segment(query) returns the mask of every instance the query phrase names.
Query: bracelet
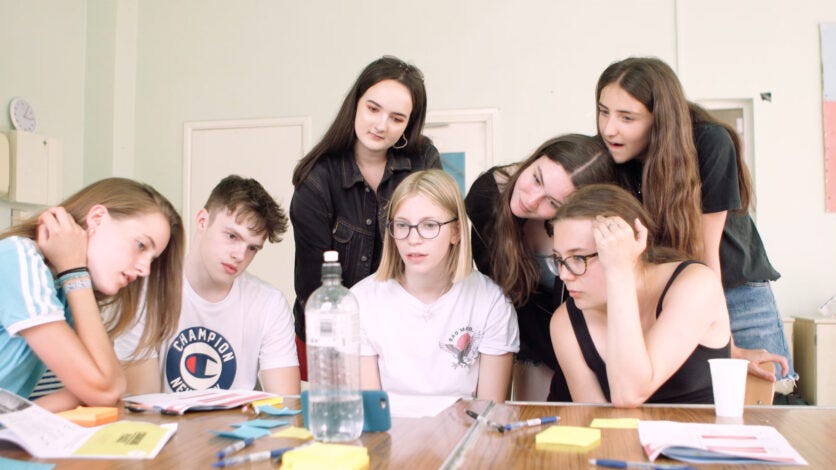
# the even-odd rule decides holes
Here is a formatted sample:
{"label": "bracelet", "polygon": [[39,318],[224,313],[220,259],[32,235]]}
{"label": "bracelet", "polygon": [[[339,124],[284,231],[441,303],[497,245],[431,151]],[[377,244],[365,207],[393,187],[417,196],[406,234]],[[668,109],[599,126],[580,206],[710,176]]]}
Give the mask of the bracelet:
{"label": "bracelet", "polygon": [[63,283],[62,287],[65,293],[68,294],[73,291],[85,289],[92,289],[92,283],[90,278],[86,277],[73,280]]}
{"label": "bracelet", "polygon": [[89,272],[85,267],[80,269],[70,270],[71,272],[65,272],[58,276],[57,281],[58,279],[59,284],[63,284],[74,279],[81,278],[89,278],[90,276]]}
{"label": "bracelet", "polygon": [[83,266],[79,267],[70,269],[60,272],[56,275],[56,278],[59,279],[66,275],[74,273],[82,272],[87,273],[88,271],[86,266]]}
{"label": "bracelet", "polygon": [[79,272],[75,273],[68,274],[63,276],[58,279],[59,284],[63,284],[74,279],[83,278],[89,278],[90,276],[88,272]]}

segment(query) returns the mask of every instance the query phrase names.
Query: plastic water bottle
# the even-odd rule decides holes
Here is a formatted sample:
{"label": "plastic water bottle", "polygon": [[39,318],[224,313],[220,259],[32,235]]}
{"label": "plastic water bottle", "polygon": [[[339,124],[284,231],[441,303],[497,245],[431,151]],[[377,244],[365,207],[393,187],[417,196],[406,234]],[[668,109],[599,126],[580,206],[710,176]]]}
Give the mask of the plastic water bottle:
{"label": "plastic water bottle", "polygon": [[322,269],[322,285],[310,295],[305,307],[308,375],[309,425],[315,439],[328,442],[350,441],[358,438],[363,430],[363,412],[360,388],[360,320],[358,303],[353,294],[341,284],[341,268],[336,251],[326,251],[324,255],[324,263]]}

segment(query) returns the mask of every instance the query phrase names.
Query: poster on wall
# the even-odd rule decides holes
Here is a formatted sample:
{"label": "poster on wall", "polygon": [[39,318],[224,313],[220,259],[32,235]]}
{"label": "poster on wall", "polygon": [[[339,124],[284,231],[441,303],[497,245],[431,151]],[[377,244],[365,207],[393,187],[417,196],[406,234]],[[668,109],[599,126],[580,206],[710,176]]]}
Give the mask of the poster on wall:
{"label": "poster on wall", "polygon": [[475,179],[492,165],[495,145],[495,125],[497,109],[466,109],[458,110],[430,111],[427,116],[423,133],[430,138],[440,153],[443,169],[455,179],[464,196]]}
{"label": "poster on wall", "polygon": [[836,212],[836,23],[822,23],[821,27],[822,82],[823,88],[823,120],[824,142],[825,172],[825,203],[827,212]]}

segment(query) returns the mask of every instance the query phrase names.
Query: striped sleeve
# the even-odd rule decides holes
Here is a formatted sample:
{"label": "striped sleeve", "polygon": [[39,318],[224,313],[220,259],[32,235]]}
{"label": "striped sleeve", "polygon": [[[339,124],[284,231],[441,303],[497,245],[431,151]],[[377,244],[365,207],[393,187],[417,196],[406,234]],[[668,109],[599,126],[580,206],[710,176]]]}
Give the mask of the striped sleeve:
{"label": "striped sleeve", "polygon": [[0,241],[0,324],[11,336],[15,336],[22,330],[48,322],[65,320],[64,306],[58,296],[53,277],[34,241],[21,237],[10,237]]}

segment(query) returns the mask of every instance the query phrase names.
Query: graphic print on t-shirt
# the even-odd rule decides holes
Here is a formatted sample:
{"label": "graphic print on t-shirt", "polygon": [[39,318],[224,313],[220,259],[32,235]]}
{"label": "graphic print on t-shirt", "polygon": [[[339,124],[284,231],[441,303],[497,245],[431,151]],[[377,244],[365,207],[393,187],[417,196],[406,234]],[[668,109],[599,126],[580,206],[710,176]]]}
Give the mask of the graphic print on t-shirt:
{"label": "graphic print on t-shirt", "polygon": [[183,330],[175,336],[166,353],[165,366],[165,375],[168,386],[175,392],[213,388],[229,389],[234,381],[237,367],[237,362],[235,352],[231,344],[220,334],[210,329],[202,327],[191,327]]}
{"label": "graphic print on t-shirt", "polygon": [[446,342],[439,342],[439,347],[444,351],[448,352],[454,356],[455,360],[452,365],[453,368],[465,367],[469,367],[473,365],[478,355],[478,347],[482,337],[482,333],[474,331],[471,326],[464,326],[454,330],[452,334],[445,338]]}

